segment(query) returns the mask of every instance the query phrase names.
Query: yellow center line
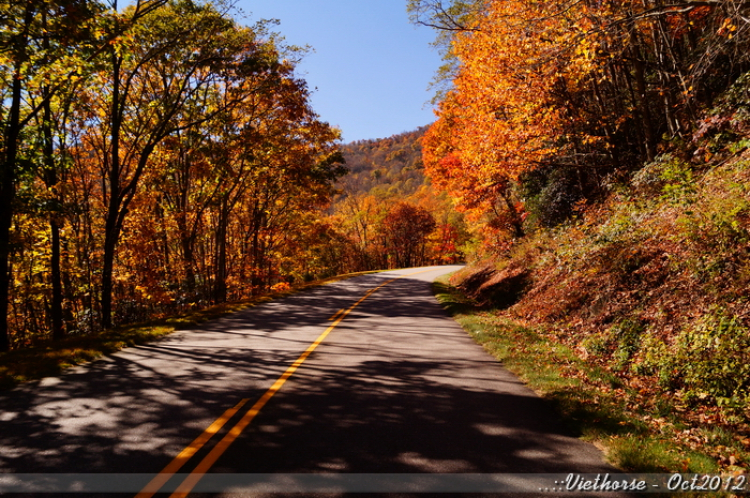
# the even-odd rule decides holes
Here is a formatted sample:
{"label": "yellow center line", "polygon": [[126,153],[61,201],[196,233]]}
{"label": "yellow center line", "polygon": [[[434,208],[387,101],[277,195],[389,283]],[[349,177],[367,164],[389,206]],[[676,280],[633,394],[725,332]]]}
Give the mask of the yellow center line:
{"label": "yellow center line", "polygon": [[[260,411],[311,354],[340,322],[354,309],[377,290],[399,279],[413,275],[435,270],[431,269],[411,273],[389,280],[378,286],[369,290],[356,302],[346,310],[341,310],[330,319],[338,317],[299,357],[274,383],[223,438],[216,445],[184,480],[169,498],[185,498],[205,474],[251,422]],[[135,498],[150,498],[154,494],[206,443],[247,400],[243,400],[238,405],[229,410],[216,421],[198,438],[186,448],[166,467],[138,494]]]}
{"label": "yellow center line", "polygon": [[211,424],[203,433],[184,449],[153,479],[145,487],[135,498],[150,498],[198,451],[209,441],[211,437],[219,431],[225,424],[230,419],[250,400],[248,399],[242,399],[238,404],[224,412],[224,414]]}

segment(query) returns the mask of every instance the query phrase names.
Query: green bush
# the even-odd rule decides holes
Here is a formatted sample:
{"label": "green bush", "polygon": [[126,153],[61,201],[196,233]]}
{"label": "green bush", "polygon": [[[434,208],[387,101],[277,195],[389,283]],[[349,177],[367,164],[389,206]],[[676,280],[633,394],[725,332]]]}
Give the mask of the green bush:
{"label": "green bush", "polygon": [[717,308],[704,316],[693,325],[686,328],[679,334],[673,347],[651,341],[647,345],[650,349],[644,361],[644,365],[656,368],[663,386],[680,392],[686,400],[713,398],[717,405],[731,410],[742,409],[750,399],[750,330],[736,317],[728,315],[725,310]]}
{"label": "green bush", "polygon": [[525,208],[529,214],[528,223],[533,226],[537,225],[543,227],[555,227],[567,221],[574,213],[574,204],[584,197],[586,193],[583,189],[582,172],[574,168],[564,167],[554,167],[550,165],[532,170],[523,174],[519,180],[519,193],[525,200]]}
{"label": "green bush", "polygon": [[661,171],[661,179],[665,182],[662,188],[662,198],[674,204],[689,204],[693,202],[696,191],[696,184],[691,165],[677,158],[666,156]]}
{"label": "green bush", "polygon": [[614,354],[615,367],[620,370],[624,369],[628,364],[633,356],[639,349],[643,333],[645,328],[643,322],[637,319],[626,318],[613,325],[610,329],[610,334],[614,340],[616,346]]}
{"label": "green bush", "polygon": [[592,334],[582,343],[589,355],[600,358],[611,356],[614,362],[614,366],[616,370],[623,370],[629,363],[635,354],[640,348],[642,337],[645,327],[642,321],[636,318],[625,318],[612,325],[604,334]]}
{"label": "green bush", "polygon": [[658,157],[651,163],[647,164],[633,175],[631,185],[636,191],[646,195],[653,195],[660,194],[662,199],[675,204],[684,204],[692,202],[696,191],[696,184],[693,174],[692,166],[686,162],[669,154],[665,154]]}

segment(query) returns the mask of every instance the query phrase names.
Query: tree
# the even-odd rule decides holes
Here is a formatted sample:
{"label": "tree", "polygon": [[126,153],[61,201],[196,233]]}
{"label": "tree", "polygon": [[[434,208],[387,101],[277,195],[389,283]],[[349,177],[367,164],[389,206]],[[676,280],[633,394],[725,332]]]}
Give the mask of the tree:
{"label": "tree", "polygon": [[408,0],[407,9],[412,23],[433,28],[439,33],[433,45],[441,51],[444,63],[438,70],[432,84],[439,89],[433,101],[438,102],[444,98],[447,91],[451,86],[451,80],[456,76],[460,62],[453,50],[452,43],[456,35],[463,32],[475,31],[479,28],[472,22],[482,11],[486,0]]}
{"label": "tree", "polygon": [[188,306],[243,297],[301,276],[301,271],[326,271],[294,260],[294,250],[302,251],[305,240],[322,241],[330,235],[317,221],[317,213],[333,195],[333,182],[345,172],[337,147],[339,131],[320,121],[310,107],[306,83],[294,76],[293,50],[280,49],[263,25],[244,29],[216,7],[187,1],[138,1],[119,12],[115,1],[106,9],[103,5],[73,0],[22,3],[6,2],[0,16],[10,15],[0,34],[0,81],[2,138],[3,194],[7,229],[3,240],[5,267],[6,312],[2,348],[31,344],[38,338],[59,338],[66,329],[82,333],[93,332],[114,323],[142,319]]}
{"label": "tree", "polygon": [[[99,7],[95,3],[84,0],[71,0],[24,2],[10,0],[0,3],[3,14],[0,35],[0,97],[2,101],[0,151],[0,316],[0,351],[7,351],[10,346],[7,318],[9,298],[9,286],[12,278],[11,257],[11,229],[13,222],[19,174],[30,163],[19,156],[25,138],[24,131],[42,114],[45,128],[49,126],[50,102],[57,94],[80,78],[78,71],[79,63],[101,50],[101,43],[97,45],[90,37],[91,24]],[[55,309],[59,309],[60,297],[56,288]],[[56,329],[60,334],[60,324],[56,322]],[[36,93],[38,99],[31,98]]]}
{"label": "tree", "polygon": [[384,219],[380,228],[380,234],[384,242],[385,252],[390,260],[390,268],[403,268],[422,265],[426,262],[426,252],[427,238],[436,228],[435,218],[425,209],[401,202],[395,205],[388,213]]}
{"label": "tree", "polygon": [[[533,219],[561,220],[579,199],[601,195],[604,177],[621,174],[656,156],[661,135],[687,140],[698,108],[707,104],[750,64],[746,49],[750,47],[750,26],[745,15],[750,5],[731,1],[662,3],[573,2],[543,3],[527,0],[492,0],[472,5],[478,8],[458,23],[440,1],[426,0],[411,3],[433,8],[427,11],[432,25],[449,34],[451,56],[455,57],[451,89],[442,96],[437,121],[426,133],[424,154],[425,166],[433,181],[451,192],[461,207],[474,213],[474,219],[484,218],[488,227],[505,227],[513,237],[522,236],[526,212],[521,193],[535,191],[538,198],[564,199],[568,206],[556,205],[553,217],[540,212]],[[541,202],[534,202],[535,209],[547,209]],[[524,186],[529,180],[537,184],[531,189]]]}
{"label": "tree", "polygon": [[117,247],[129,207],[137,192],[139,184],[157,146],[169,136],[181,130],[187,130],[219,113],[222,109],[211,109],[193,121],[185,121],[183,110],[191,100],[202,97],[207,85],[222,71],[230,70],[244,40],[237,36],[232,20],[209,5],[196,5],[187,0],[167,4],[142,15],[138,5],[127,9],[124,14],[112,13],[109,22],[111,33],[121,33],[108,54],[109,60],[102,64],[99,76],[104,85],[97,89],[98,110],[90,120],[89,148],[96,151],[101,159],[102,185],[101,197],[105,210],[101,291],[101,326],[106,329],[112,325],[113,272]]}

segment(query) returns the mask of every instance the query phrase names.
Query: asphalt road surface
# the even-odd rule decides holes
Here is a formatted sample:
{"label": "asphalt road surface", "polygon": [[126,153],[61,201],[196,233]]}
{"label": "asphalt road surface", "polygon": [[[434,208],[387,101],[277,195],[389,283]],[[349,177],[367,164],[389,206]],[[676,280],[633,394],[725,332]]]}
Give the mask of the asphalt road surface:
{"label": "asphalt road surface", "polygon": [[[214,491],[201,496],[257,496],[261,489],[280,497],[298,491],[300,496],[327,492],[435,491],[435,487],[455,485],[457,490],[478,491],[459,479],[509,475],[613,472],[596,448],[567,434],[546,403],[483,351],[441,308],[429,290],[433,279],[458,267],[431,267],[365,275],[322,286],[207,323],[196,329],[177,332],[155,344],[130,348],[59,377],[28,384],[0,396],[0,479],[18,477],[20,484],[53,481],[64,473],[100,477],[105,483],[79,489],[122,491],[122,495],[165,496]],[[225,485],[244,476],[270,480],[271,488]],[[332,479],[322,488],[313,479]]]}

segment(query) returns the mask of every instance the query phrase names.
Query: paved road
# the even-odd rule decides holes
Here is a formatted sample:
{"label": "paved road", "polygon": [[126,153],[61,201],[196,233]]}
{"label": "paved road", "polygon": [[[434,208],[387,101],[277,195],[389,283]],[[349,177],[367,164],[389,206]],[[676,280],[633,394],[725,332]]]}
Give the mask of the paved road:
{"label": "paved road", "polygon": [[[26,385],[0,397],[0,473],[140,473],[147,481],[170,464],[176,470],[175,456],[183,452],[179,472],[241,473],[305,474],[396,474],[396,478],[421,473],[460,474],[610,472],[595,448],[565,434],[546,402],[532,393],[488,355],[440,308],[429,290],[432,279],[457,267],[436,267],[366,275],[323,286],[214,321],[195,330],[177,332],[157,344],[131,348],[57,378]],[[216,427],[224,415],[226,422],[213,436],[204,432],[209,426]],[[288,377],[280,388],[278,380],[286,372]],[[201,446],[195,440],[201,436],[209,440]],[[185,448],[196,453],[187,458]],[[297,360],[296,371],[288,370]]]}

